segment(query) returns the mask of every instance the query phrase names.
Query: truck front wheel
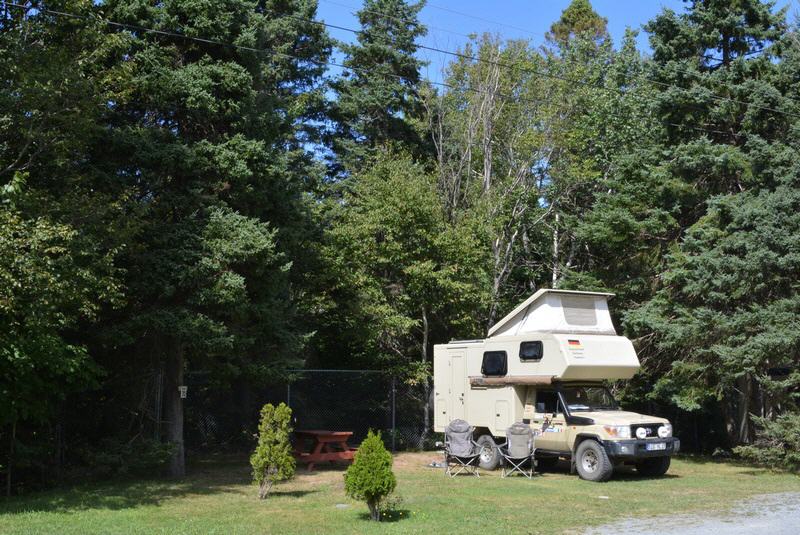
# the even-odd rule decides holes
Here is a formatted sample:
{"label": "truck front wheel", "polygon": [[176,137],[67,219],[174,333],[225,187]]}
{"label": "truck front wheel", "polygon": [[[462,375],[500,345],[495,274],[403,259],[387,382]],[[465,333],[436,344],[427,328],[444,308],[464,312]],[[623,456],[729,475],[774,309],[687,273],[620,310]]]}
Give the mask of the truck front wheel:
{"label": "truck front wheel", "polygon": [[637,463],[636,466],[637,472],[642,475],[648,477],[659,477],[664,475],[669,469],[671,462],[670,457],[656,457],[643,460]]}
{"label": "truck front wheel", "polygon": [[482,448],[479,460],[479,464],[480,468],[489,471],[497,469],[500,462],[500,455],[497,449],[496,444],[491,435],[481,435],[476,442]]}
{"label": "truck front wheel", "polygon": [[599,482],[609,481],[613,473],[613,466],[604,448],[596,441],[591,439],[587,439],[580,443],[577,449],[575,457],[576,467],[579,475],[582,479],[590,481]]}

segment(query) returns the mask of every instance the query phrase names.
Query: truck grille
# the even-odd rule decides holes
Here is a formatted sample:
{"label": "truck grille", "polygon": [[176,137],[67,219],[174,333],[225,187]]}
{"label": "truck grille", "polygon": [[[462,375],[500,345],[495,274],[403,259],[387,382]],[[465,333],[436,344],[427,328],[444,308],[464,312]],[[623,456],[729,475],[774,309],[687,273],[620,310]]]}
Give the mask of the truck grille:
{"label": "truck grille", "polygon": [[646,438],[658,438],[658,429],[662,424],[635,424],[631,426],[631,438],[637,438],[636,431],[639,428],[645,428],[647,432]]}

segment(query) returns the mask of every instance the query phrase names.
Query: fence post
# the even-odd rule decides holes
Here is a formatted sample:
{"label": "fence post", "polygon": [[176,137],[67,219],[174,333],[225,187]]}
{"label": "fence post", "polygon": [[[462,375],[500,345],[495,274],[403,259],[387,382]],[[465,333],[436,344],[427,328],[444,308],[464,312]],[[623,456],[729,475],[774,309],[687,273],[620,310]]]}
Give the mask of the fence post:
{"label": "fence post", "polygon": [[391,384],[391,407],[392,429],[392,452],[394,453],[396,450],[396,384],[396,376],[392,373]]}
{"label": "fence post", "polygon": [[289,382],[287,382],[287,406],[290,407],[291,407],[291,383]]}

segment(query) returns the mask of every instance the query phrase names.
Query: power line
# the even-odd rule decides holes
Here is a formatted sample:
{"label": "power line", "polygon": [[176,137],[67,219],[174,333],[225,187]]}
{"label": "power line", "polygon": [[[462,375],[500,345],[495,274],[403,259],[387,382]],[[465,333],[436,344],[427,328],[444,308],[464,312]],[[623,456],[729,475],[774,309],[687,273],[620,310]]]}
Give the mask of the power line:
{"label": "power line", "polygon": [[[375,10],[369,9],[364,7],[360,7],[342,3],[332,0],[319,0],[319,1],[333,5],[343,7],[362,12],[379,15],[385,18],[406,24],[424,25],[427,29],[431,29],[470,39],[471,35],[435,26],[412,19],[391,15]],[[350,15],[358,16],[358,13],[354,11],[350,11]]]}
{"label": "power line", "polygon": [[[426,6],[482,21],[526,32],[530,35],[548,37],[544,34],[531,32],[522,28],[491,20],[443,7],[427,3]],[[386,18],[409,24],[420,24],[417,20],[395,16],[362,7],[360,11],[381,15]],[[779,113],[787,113],[775,109],[764,107],[715,94],[714,99],[727,99],[733,102]],[[688,75],[697,78],[701,73],[695,71],[676,68],[674,66],[669,70],[673,72]],[[687,89],[649,78],[644,79],[663,87],[674,87],[686,91]],[[436,49],[418,44],[418,48],[450,55],[457,55],[457,53]],[[473,36],[444,29],[428,26],[429,27],[471,39]],[[720,81],[711,79],[713,84],[719,87],[730,89],[730,85]],[[354,6],[345,5],[331,0],[321,0],[321,1],[353,9],[359,9]],[[765,52],[764,49],[747,52],[741,56],[744,57]],[[717,61],[722,60],[711,55],[701,55],[702,58]],[[800,103],[798,99],[783,95],[786,99],[796,103]],[[338,27],[336,29],[351,32],[355,31],[348,28]],[[666,66],[659,66],[661,70],[666,70]],[[799,118],[798,115],[788,114]],[[352,16],[358,13],[351,12]]]}
{"label": "power line", "polygon": [[[419,44],[417,48],[487,64],[507,69],[513,69],[519,67],[519,62],[512,63],[502,62],[497,62],[458,52],[454,52],[430,46]],[[593,85],[582,80],[578,80],[542,71],[538,69],[533,69],[522,67],[523,71],[570,83],[592,87],[606,91],[616,92],[623,94],[622,90]],[[753,108],[789,116],[800,119],[800,115],[753,103],[713,94],[709,97],[719,102],[729,102]],[[284,16],[309,23],[322,25],[330,28],[349,32],[358,35],[359,30],[293,15]],[[689,93],[688,89],[650,78],[633,75],[638,79],[644,80],[664,88],[672,88]]]}
{"label": "power line", "polygon": [[428,2],[426,6],[431,8],[465,17],[470,18],[494,25],[505,27],[526,33],[533,36],[539,36],[546,37],[546,35],[544,34],[533,32],[527,29],[500,22],[495,21],[459,11],[449,8],[432,4]]}
{"label": "power line", "polygon": [[[185,35],[180,33],[154,29],[134,24],[118,22],[98,17],[93,17],[43,8],[33,8],[38,12],[93,22],[98,22],[112,26],[140,31],[170,37],[259,53],[265,53],[315,64],[322,66],[332,66],[356,72],[373,73],[377,71],[369,69],[349,66],[336,62],[316,60],[311,58],[303,58],[295,55],[268,49],[261,49],[220,41]],[[517,97],[496,91],[488,91],[470,87],[464,88],[443,82],[424,80],[429,84],[450,89],[456,91],[460,90],[497,97],[507,101],[516,102],[527,102],[535,104],[541,104],[538,100],[522,97]],[[664,123],[670,126],[689,129],[702,132],[719,134],[727,136],[740,137],[739,134],[672,123]],[[416,81],[396,74],[384,72],[380,75],[411,83]],[[623,95],[631,96],[631,94],[620,90],[585,84],[592,88],[618,92]],[[321,22],[294,16],[288,16],[312,23],[327,25]],[[28,10],[28,6],[7,2],[5,3],[10,6]],[[640,99],[641,103],[648,99]]]}

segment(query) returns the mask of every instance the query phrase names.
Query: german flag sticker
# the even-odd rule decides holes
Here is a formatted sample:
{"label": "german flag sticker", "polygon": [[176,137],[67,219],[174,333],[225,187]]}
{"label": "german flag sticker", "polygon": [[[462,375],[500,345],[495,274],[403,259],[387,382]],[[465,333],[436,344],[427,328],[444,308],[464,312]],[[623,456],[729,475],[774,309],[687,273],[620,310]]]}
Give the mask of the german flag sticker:
{"label": "german flag sticker", "polygon": [[570,349],[583,349],[580,340],[570,339],[568,341],[568,345]]}

